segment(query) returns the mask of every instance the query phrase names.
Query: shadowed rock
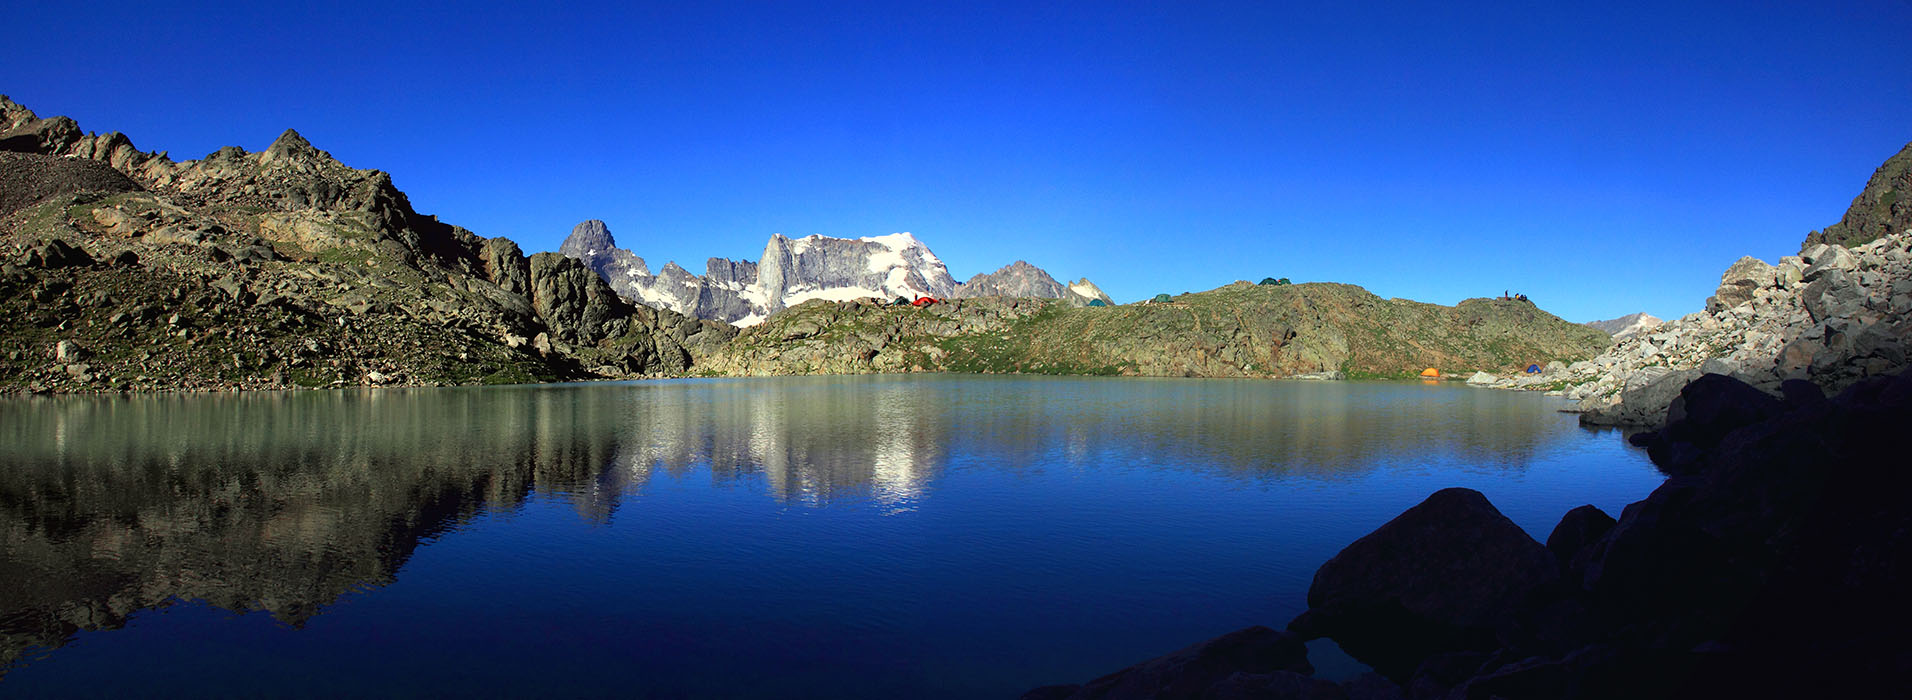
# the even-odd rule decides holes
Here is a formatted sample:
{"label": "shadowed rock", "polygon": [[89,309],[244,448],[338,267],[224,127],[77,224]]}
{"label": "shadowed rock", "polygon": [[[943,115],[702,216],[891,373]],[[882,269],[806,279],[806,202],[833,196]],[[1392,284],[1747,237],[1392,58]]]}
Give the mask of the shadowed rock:
{"label": "shadowed rock", "polygon": [[1309,610],[1289,624],[1291,630],[1306,638],[1331,637],[1347,652],[1397,681],[1405,679],[1429,656],[1444,652],[1495,648],[1497,633],[1509,623],[1513,611],[1534,591],[1558,578],[1555,556],[1492,506],[1479,492],[1462,488],[1443,489],[1338,553],[1318,570],[1308,594]]}
{"label": "shadowed rock", "polygon": [[1669,406],[1666,426],[1648,443],[1649,455],[1657,465],[1669,473],[1684,473],[1703,451],[1716,447],[1729,433],[1780,414],[1782,408],[1779,400],[1733,377],[1708,373],[1685,386]]}
{"label": "shadowed rock", "polygon": [[111,193],[137,191],[142,188],[123,174],[102,163],[82,159],[0,151],[0,217],[4,217],[51,197],[82,192]]}
{"label": "shadowed rock", "polygon": [[[1252,626],[1152,659],[1078,686],[1048,686],[1030,691],[1023,699],[1110,700],[1136,698],[1167,700],[1218,697],[1210,693],[1212,687],[1227,684],[1231,694],[1220,697],[1270,697],[1266,695],[1244,695],[1248,688],[1290,685],[1312,687],[1311,683],[1290,680],[1289,675],[1303,679],[1314,670],[1306,658],[1307,649],[1296,636],[1261,626]],[[1288,674],[1278,679],[1266,677],[1272,674]]]}
{"label": "shadowed rock", "polygon": [[1569,511],[1557,525],[1547,539],[1546,546],[1564,566],[1588,545],[1596,541],[1612,528],[1616,521],[1603,511],[1592,505],[1583,505]]}

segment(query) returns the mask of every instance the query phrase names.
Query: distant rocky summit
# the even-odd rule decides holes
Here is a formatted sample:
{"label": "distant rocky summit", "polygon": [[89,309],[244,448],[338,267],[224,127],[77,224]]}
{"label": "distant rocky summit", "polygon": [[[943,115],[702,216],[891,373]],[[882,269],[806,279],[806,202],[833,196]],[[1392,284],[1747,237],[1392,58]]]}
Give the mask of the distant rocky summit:
{"label": "distant rocky summit", "polygon": [[354,385],[429,385],[676,374],[734,334],[734,328],[625,302],[591,270],[555,252],[526,256],[508,239],[480,237],[417,212],[384,171],[351,169],[289,129],[261,153],[228,146],[197,161],[174,162],[165,154],[140,151],[121,133],[87,134],[65,116],[46,119],[0,96],[0,283],[0,391],[74,392],[153,389],[285,388]]}
{"label": "distant rocky summit", "polygon": [[597,272],[621,294],[632,301],[693,316],[743,326],[754,326],[773,314],[812,299],[843,301],[864,298],[882,299],[931,297],[939,299],[990,296],[1021,296],[1069,300],[1081,306],[1099,298],[1105,305],[1113,302],[1086,278],[1064,288],[1045,272],[1022,261],[959,285],[949,274],[942,260],[909,232],[853,239],[814,235],[798,239],[773,234],[758,262],[709,258],[704,276],[695,275],[672,262],[653,275],[642,258],[618,246],[603,221],[591,220],[578,224],[559,249],[562,254],[578,259]]}
{"label": "distant rocky summit", "polygon": [[956,298],[1005,297],[1064,299],[1076,306],[1085,306],[1098,299],[1106,305],[1112,305],[1114,301],[1087,279],[1083,278],[1066,286],[1058,282],[1045,271],[1024,261],[1019,260],[992,273],[978,274],[960,285],[952,296]]}
{"label": "distant rocky summit", "polygon": [[1589,322],[1585,325],[1607,332],[1615,341],[1625,340],[1641,333],[1657,327],[1662,324],[1663,320],[1642,312],[1638,312],[1614,319],[1603,321]]}
{"label": "distant rocky summit", "polygon": [[873,301],[829,302],[817,299],[792,308],[740,333],[736,340],[702,362],[700,372],[730,375],[826,374],[920,371],[999,372],[1191,377],[1411,377],[1431,366],[1450,374],[1479,369],[1504,370],[1532,363],[1570,362],[1591,357],[1611,343],[1605,333],[1552,316],[1524,301],[1473,299],[1451,307],[1378,297],[1356,286],[1325,283],[1273,286],[1238,282],[1215,290],[1173,297],[1170,301],[1108,306],[1076,306],[1062,300],[998,297],[958,299],[921,308],[893,306]]}

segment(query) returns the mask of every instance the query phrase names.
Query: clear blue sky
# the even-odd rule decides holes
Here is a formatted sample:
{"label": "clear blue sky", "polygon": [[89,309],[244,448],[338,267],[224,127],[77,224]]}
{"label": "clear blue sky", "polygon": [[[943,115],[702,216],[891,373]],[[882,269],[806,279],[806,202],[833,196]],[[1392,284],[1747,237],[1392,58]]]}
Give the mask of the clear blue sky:
{"label": "clear blue sky", "polygon": [[655,268],[674,258],[697,272],[708,256],[757,259],[769,234],[857,236],[914,231],[962,278],[1023,258],[1061,277],[1090,276],[1120,302],[1271,276],[1360,284],[1380,294],[1448,304],[1513,288],[1567,319],[1584,321],[1644,310],[1667,318],[1696,310],[1735,258],[1791,255],[1805,232],[1835,222],[1876,166],[1912,138],[1912,4],[1904,0],[1811,3],[1657,2],[1636,4],[1314,3],[1083,3],[833,4],[684,2],[546,7],[252,2],[189,10],[141,4],[77,9],[47,2],[12,5],[0,90],[44,115],[69,114],[91,131],[122,130],[139,146],[189,160],[230,144],[258,151],[289,126],[353,167],[387,169],[421,212],[537,250],[553,250],[576,221],[597,217]]}

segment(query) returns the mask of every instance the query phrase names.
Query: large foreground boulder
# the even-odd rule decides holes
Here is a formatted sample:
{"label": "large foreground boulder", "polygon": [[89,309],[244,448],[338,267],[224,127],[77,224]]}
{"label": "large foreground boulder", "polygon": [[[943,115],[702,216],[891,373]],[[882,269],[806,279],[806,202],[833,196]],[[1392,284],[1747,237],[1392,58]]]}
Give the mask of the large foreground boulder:
{"label": "large foreground boulder", "polygon": [[1309,610],[1289,624],[1290,629],[1306,638],[1332,637],[1345,651],[1398,682],[1405,682],[1424,659],[1439,653],[1497,648],[1497,636],[1511,624],[1513,614],[1532,593],[1557,579],[1556,557],[1501,513],[1479,492],[1460,487],[1442,490],[1346,548],[1318,569],[1308,595]]}
{"label": "large foreground boulder", "polygon": [[1779,399],[1734,377],[1718,374],[1706,374],[1684,386],[1668,408],[1665,425],[1660,431],[1634,436],[1634,443],[1648,447],[1649,456],[1663,471],[1675,475],[1689,473],[1701,458],[1733,432],[1776,416],[1782,412],[1782,403]]}

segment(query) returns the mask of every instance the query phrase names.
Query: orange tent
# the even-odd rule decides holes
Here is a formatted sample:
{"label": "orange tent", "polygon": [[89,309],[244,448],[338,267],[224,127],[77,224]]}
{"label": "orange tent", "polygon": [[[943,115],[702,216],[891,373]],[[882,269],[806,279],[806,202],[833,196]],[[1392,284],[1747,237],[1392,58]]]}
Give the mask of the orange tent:
{"label": "orange tent", "polygon": [[1441,373],[1438,369],[1429,367],[1423,370],[1420,374],[1421,377],[1436,378],[1440,377]]}

